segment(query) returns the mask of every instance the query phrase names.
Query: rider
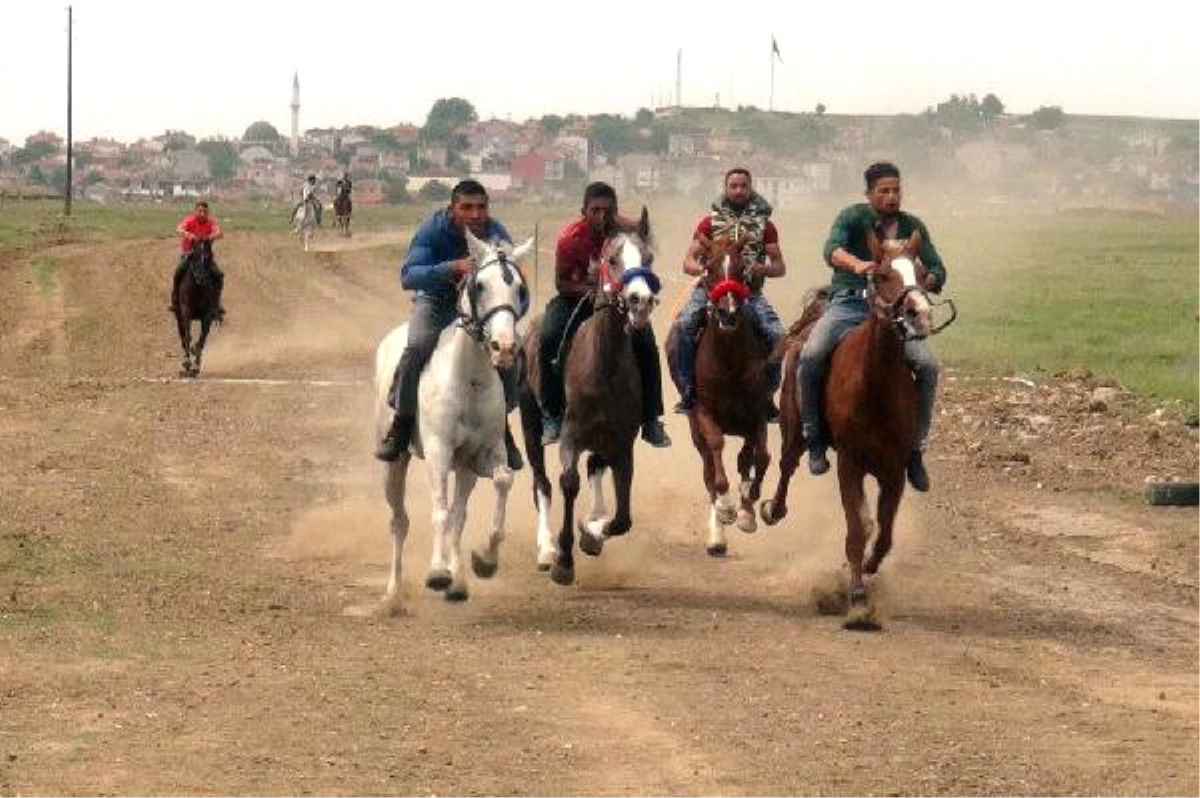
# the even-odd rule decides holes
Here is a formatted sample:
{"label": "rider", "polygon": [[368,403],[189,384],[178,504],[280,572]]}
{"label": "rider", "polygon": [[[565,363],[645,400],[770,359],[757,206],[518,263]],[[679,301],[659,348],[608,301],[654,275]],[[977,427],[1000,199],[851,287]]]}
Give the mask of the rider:
{"label": "rider", "polygon": [[[803,434],[808,443],[809,471],[816,476],[828,471],[826,430],[822,422],[821,400],[831,354],[842,338],[869,316],[870,309],[865,296],[869,277],[877,266],[869,249],[868,235],[873,229],[881,239],[906,239],[919,232],[922,244],[918,257],[927,270],[924,288],[937,294],[946,282],[946,270],[923,221],[901,210],[901,182],[899,169],[893,163],[877,162],[864,171],[867,202],[854,204],[842,210],[835,219],[823,251],[825,260],[833,269],[829,306],[812,329],[799,355],[798,376],[801,393],[801,417]],[[917,433],[906,471],[909,482],[917,491],[928,491],[930,482],[922,458],[930,430],[939,366],[925,340],[906,340],[904,350],[917,387]]]}
{"label": "rider", "polygon": [[301,199],[295,207],[293,214],[303,206],[306,202],[311,203],[313,207],[317,225],[321,225],[322,213],[322,207],[321,202],[317,194],[318,188],[316,175],[309,174],[301,189]]}
{"label": "rider", "polygon": [[352,182],[348,171],[343,173],[343,176],[336,181],[336,192],[335,196],[339,196],[343,194],[349,196],[352,189]]}
{"label": "rider", "polygon": [[[705,273],[705,267],[698,259],[703,251],[703,240],[731,234],[748,239],[744,251],[754,262],[749,271],[751,294],[746,304],[760,336],[771,353],[786,332],[776,313],[763,294],[763,285],[766,277],[777,278],[785,275],[786,267],[780,247],[778,230],[770,218],[772,208],[766,199],[753,190],[751,173],[743,167],[736,167],[725,173],[723,194],[712,204],[712,210],[698,224],[684,258],[683,271],[690,276],[697,277]],[[676,383],[684,386],[681,398],[674,409],[680,413],[689,413],[694,407],[696,399],[695,374],[696,341],[708,301],[707,288],[698,280],[676,319],[678,344],[675,366]],[[769,359],[766,367],[768,388],[772,397],[781,384],[782,366],[776,359]],[[779,413],[773,399],[768,399],[768,420],[776,421]]]}
{"label": "rider", "polygon": [[[198,200],[193,212],[184,217],[175,229],[181,240],[181,252],[174,272],[170,311],[177,312],[178,308],[179,290],[191,256],[194,242],[200,239],[214,241],[223,237],[223,232],[215,217],[210,214],[208,201]],[[217,292],[217,319],[223,318],[225,311],[220,302],[224,280],[224,274],[213,259],[211,266]]]}
{"label": "rider", "polygon": [[[474,268],[465,234],[467,228],[480,239],[512,241],[502,223],[489,217],[489,198],[483,185],[473,179],[464,179],[452,189],[449,207],[434,212],[420,224],[413,236],[400,271],[402,287],[415,292],[408,328],[407,346],[397,365],[388,399],[395,411],[390,428],[374,454],[377,458],[386,462],[396,461],[410,445],[416,420],[420,374],[436,347],[441,332],[457,320],[457,283]],[[508,412],[516,406],[517,395],[516,372],[514,368],[500,370]],[[524,463],[506,422],[505,442],[509,467],[515,471]]]}
{"label": "rider", "polygon": [[[566,225],[560,233],[556,244],[555,273],[557,294],[547,302],[542,324],[540,343],[540,371],[543,436],[543,445],[559,441],[566,399],[563,381],[565,354],[579,325],[594,313],[590,297],[596,282],[595,275],[589,276],[589,267],[599,256],[605,240],[615,232],[636,230],[636,223],[618,215],[616,191],[605,182],[593,182],[585,188],[580,218]],[[663,411],[661,366],[653,329],[648,325],[630,336],[643,387],[642,438],[655,447],[668,447],[671,442],[660,419]]]}

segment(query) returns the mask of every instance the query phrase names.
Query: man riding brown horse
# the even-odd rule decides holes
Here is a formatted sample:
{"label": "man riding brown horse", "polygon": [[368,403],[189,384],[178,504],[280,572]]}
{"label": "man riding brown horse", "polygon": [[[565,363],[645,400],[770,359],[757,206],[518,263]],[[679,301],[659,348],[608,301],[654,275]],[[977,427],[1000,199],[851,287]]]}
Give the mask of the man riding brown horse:
{"label": "man riding brown horse", "polygon": [[[888,162],[878,162],[864,171],[867,202],[849,206],[837,215],[824,248],[825,261],[834,269],[828,308],[814,326],[799,355],[799,380],[803,436],[808,442],[809,471],[814,475],[825,474],[830,466],[825,452],[829,444],[823,418],[821,397],[831,355],[838,343],[871,314],[866,295],[868,277],[880,267],[869,245],[870,238],[904,240],[919,234],[921,245],[918,256],[927,271],[922,288],[938,294],[946,282],[946,269],[922,220],[901,210],[901,184],[899,168]],[[907,477],[915,490],[928,491],[929,481],[922,455],[929,437],[939,366],[925,339],[910,339],[903,347],[917,387],[916,432],[907,466]]]}
{"label": "man riding brown horse", "polygon": [[[175,229],[181,240],[181,252],[175,269],[169,310],[174,313],[179,313],[179,289],[193,254],[194,245],[197,240],[214,241],[223,237],[223,232],[215,217],[211,215],[208,202],[200,199],[196,204],[193,212],[184,217]],[[216,286],[217,320],[224,319],[225,311],[220,302],[224,283],[224,273],[218,268],[215,259],[209,264]]]}

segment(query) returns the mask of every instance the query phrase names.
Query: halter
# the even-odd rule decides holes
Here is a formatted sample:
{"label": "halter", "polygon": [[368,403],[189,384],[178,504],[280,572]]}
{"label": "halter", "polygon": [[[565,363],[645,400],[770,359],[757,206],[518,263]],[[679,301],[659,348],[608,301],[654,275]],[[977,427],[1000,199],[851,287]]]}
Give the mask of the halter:
{"label": "halter", "polygon": [[610,268],[611,256],[603,253],[598,266],[598,290],[601,298],[609,298],[608,302],[597,302],[598,307],[612,305],[622,312],[627,311],[627,303],[624,297],[624,289],[637,279],[645,280],[652,293],[657,294],[661,291],[661,280],[649,267],[640,266],[625,270],[615,279]]}
{"label": "halter", "polygon": [[[469,314],[459,313],[459,323],[471,338],[480,343],[484,343],[486,338],[486,327],[491,318],[501,312],[507,311],[512,313],[515,321],[523,317],[528,310],[529,302],[528,292],[519,271],[503,250],[498,250],[496,256],[472,268],[467,280],[463,282],[459,292],[466,291],[470,310]],[[520,308],[518,309],[507,303],[497,305],[487,310],[483,317],[479,315],[474,287],[478,284],[478,274],[492,264],[498,264],[501,269],[501,275],[506,285],[511,285],[516,278],[521,278],[520,295]]]}
{"label": "halter", "polygon": [[[932,308],[936,306],[949,305],[951,314],[949,319],[939,325],[930,327],[929,335],[938,334],[956,319],[957,313],[953,301],[948,298],[937,302],[930,299],[928,292],[917,284],[912,261],[908,261],[907,268],[892,269],[901,273],[907,280],[911,279],[913,284],[905,286],[895,299],[884,305],[887,309],[885,316],[892,324],[893,332],[901,341],[916,340],[923,340],[928,336],[915,334],[904,312],[904,302],[911,293],[919,293]],[[878,296],[875,275],[869,275],[868,280],[869,289],[872,296]]]}

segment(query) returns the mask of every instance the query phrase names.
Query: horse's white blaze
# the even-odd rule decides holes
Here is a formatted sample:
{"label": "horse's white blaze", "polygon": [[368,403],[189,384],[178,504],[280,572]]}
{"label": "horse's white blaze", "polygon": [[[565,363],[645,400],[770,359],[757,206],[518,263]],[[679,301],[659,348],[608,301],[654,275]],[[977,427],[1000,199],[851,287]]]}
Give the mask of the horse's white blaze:
{"label": "horse's white blaze", "polygon": [[909,257],[896,257],[891,262],[891,267],[901,275],[905,288],[917,287],[915,265]]}
{"label": "horse's white blaze", "polygon": [[[475,308],[483,319],[493,307],[510,308],[491,315],[484,327],[484,343],[474,340],[465,327],[457,323],[445,329],[420,378],[418,427],[429,480],[433,536],[430,576],[450,576],[449,593],[459,598],[467,596],[467,569],[460,549],[470,495],[478,476],[492,479],[497,497],[486,551],[476,553],[484,560],[495,564],[504,532],[506,502],[512,485],[512,472],[507,468],[503,438],[507,415],[501,379],[492,362],[496,352],[516,347],[516,313],[523,309],[524,282],[514,262],[501,267],[498,246],[478,241],[468,233],[468,241],[478,269],[472,277],[480,288],[475,297]],[[408,523],[404,508],[405,478],[409,458],[406,454],[387,468],[386,495],[392,510],[393,562],[386,599],[394,608],[398,605],[402,551]],[[387,333],[376,352],[376,433],[382,437],[392,419],[387,397],[393,374],[407,343],[406,323]],[[458,306],[465,315],[472,311],[465,295]],[[448,485],[451,471],[455,474],[453,496]]]}

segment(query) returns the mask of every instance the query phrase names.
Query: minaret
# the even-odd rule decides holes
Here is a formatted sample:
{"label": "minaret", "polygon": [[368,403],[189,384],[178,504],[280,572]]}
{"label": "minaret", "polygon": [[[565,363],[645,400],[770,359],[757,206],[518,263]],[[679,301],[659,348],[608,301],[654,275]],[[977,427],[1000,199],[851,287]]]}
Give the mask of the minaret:
{"label": "minaret", "polygon": [[291,108],[292,113],[291,120],[291,148],[293,156],[298,156],[299,134],[299,125],[300,91],[298,77],[298,72],[294,72]]}

